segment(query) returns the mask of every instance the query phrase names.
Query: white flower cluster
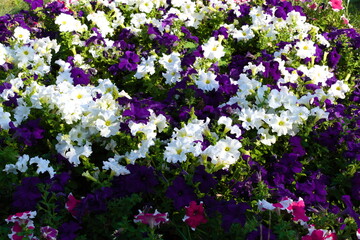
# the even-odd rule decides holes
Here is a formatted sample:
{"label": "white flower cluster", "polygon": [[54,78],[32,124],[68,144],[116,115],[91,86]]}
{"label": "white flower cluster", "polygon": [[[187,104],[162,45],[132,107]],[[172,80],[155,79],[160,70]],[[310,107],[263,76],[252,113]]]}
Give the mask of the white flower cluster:
{"label": "white flower cluster", "polygon": [[18,174],[17,170],[18,171],[24,173],[28,170],[28,166],[34,164],[38,165],[37,166],[37,170],[36,171],[38,174],[48,172],[51,178],[54,176],[55,172],[53,168],[54,167],[49,166],[50,162],[51,161],[36,156],[31,158],[27,155],[26,154],[24,155],[19,157],[17,162],[14,164],[6,164],[5,167],[4,171],[8,173]]}
{"label": "white flower cluster", "polygon": [[156,115],[150,108],[150,116],[146,124],[142,123],[136,123],[132,121],[128,125],[131,131],[132,136],[135,136],[140,133],[144,136],[138,146],[138,149],[134,149],[126,153],[123,157],[127,159],[133,164],[136,160],[141,158],[145,158],[148,152],[150,147],[154,145],[157,134],[157,132],[161,133],[167,126],[166,118],[162,114]]}
{"label": "white flower cluster", "polygon": [[56,40],[52,40],[48,37],[44,38],[34,39],[34,40],[30,38],[30,32],[26,29],[20,27],[16,27],[16,33],[14,36],[17,43],[13,47],[6,46],[0,43],[0,65],[4,64],[5,62],[15,64],[19,68],[25,70],[22,77],[26,77],[24,74],[44,76],[45,74],[49,73],[50,69],[50,65],[52,58],[53,54],[59,51],[60,47]]}
{"label": "white flower cluster", "polygon": [[181,129],[175,128],[172,137],[166,147],[165,146],[164,157],[167,162],[173,162],[171,163],[181,162],[185,162],[187,159],[187,154],[192,154],[196,157],[202,153],[201,146],[201,142],[204,140],[203,135],[205,131],[208,131],[208,125],[211,119],[207,119],[205,122],[202,120],[194,119],[183,127]]}
{"label": "white flower cluster", "polygon": [[42,109],[46,108],[55,113],[67,124],[72,126],[71,130],[65,134],[60,132],[57,138],[58,142],[55,147],[60,154],[68,158],[70,162],[77,166],[80,162],[79,157],[84,156],[88,157],[92,153],[90,137],[98,135],[107,138],[115,135],[119,131],[121,119],[121,112],[123,109],[116,101],[116,97],[131,97],[123,91],[119,92],[116,86],[108,79],[102,80],[101,78],[97,87],[93,86],[83,86],[79,85],[75,86],[68,81],[64,81],[56,85],[43,86],[34,82],[24,90],[23,96],[29,96],[31,104],[29,105],[24,101],[19,101],[19,105],[15,110],[16,123],[19,124],[28,117],[32,108],[38,109]]}
{"label": "white flower cluster", "polygon": [[[188,156],[190,153],[193,157],[197,157],[201,161],[206,162],[207,158],[210,158],[212,163],[217,166],[221,166],[223,168],[227,168],[231,165],[237,162],[240,157],[240,149],[242,146],[241,142],[237,139],[234,139],[228,136],[221,138],[215,133],[210,131],[209,126],[210,120],[208,117],[206,121],[202,120],[194,119],[180,129],[176,128],[170,141],[165,148],[164,155],[166,161],[174,163],[179,162],[184,162],[188,160]],[[238,125],[233,125],[231,118],[223,116],[219,118],[218,123],[220,125],[224,125],[224,133],[227,134],[229,133],[233,135],[237,138],[241,137],[241,131]],[[208,136],[217,140],[214,145],[209,145],[204,150],[202,144],[204,140],[204,136]]]}

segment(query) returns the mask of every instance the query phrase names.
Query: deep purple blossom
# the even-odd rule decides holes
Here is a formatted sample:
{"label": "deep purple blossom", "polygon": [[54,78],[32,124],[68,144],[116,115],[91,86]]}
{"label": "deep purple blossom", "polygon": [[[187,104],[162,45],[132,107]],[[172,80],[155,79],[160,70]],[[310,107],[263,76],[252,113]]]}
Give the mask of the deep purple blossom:
{"label": "deep purple blossom", "polygon": [[39,140],[43,138],[44,138],[44,134],[45,130],[44,129],[40,127],[40,119],[37,119],[33,120],[29,120],[18,127],[15,127],[11,122],[10,125],[10,131],[17,140],[27,145],[28,146],[32,146],[36,144],[38,139]]}
{"label": "deep purple blossom", "polygon": [[36,210],[36,206],[37,204],[41,199],[42,194],[41,193],[37,186],[39,184],[44,183],[37,177],[26,177],[22,179],[21,185],[17,186],[14,193],[13,194],[13,207],[18,211],[32,211]]}
{"label": "deep purple blossom", "polygon": [[341,55],[337,52],[336,48],[333,48],[331,52],[329,53],[328,58],[328,63],[330,68],[335,68],[339,61],[341,57]]}
{"label": "deep purple blossom", "polygon": [[128,175],[126,175],[126,179],[128,186],[129,192],[134,193],[139,193],[141,192],[146,193],[150,193],[154,191],[154,187],[159,184],[159,182],[155,175],[154,170],[155,172],[154,168],[138,165],[127,165],[127,169],[132,173]]}
{"label": "deep purple blossom", "polygon": [[222,226],[225,231],[228,232],[233,224],[237,223],[241,225],[242,226],[244,226],[246,222],[246,218],[245,214],[247,210],[251,208],[247,203],[236,203],[234,199],[229,201],[223,202],[222,206],[220,210],[220,211],[222,215]]}
{"label": "deep purple blossom", "polygon": [[228,37],[228,32],[227,28],[226,28],[222,26],[217,30],[213,31],[212,35],[217,39],[218,39],[219,35],[222,35],[226,40]]}
{"label": "deep purple blossom", "polygon": [[77,236],[76,232],[80,230],[82,228],[79,223],[78,223],[74,221],[68,221],[70,222],[66,222],[61,225],[58,230],[59,230],[59,240],[74,240]]}
{"label": "deep purple blossom", "polygon": [[243,181],[238,181],[234,183],[230,182],[231,189],[232,193],[235,197],[241,197],[241,198],[249,200],[252,195],[253,190],[252,181],[250,180],[247,180]]}
{"label": "deep purple blossom", "polygon": [[137,63],[141,62],[140,61],[140,59],[138,55],[134,52],[130,51],[126,51],[124,55],[119,59],[118,68],[121,70],[126,71],[124,70],[131,71],[135,71],[137,68]]}
{"label": "deep purple blossom", "polygon": [[30,4],[30,10],[33,10],[39,7],[42,7],[43,5],[43,0],[23,0],[26,2]]}
{"label": "deep purple blossom", "polygon": [[123,113],[123,116],[126,117],[131,117],[131,120],[138,123],[140,122],[145,123],[147,123],[148,119],[149,115],[150,117],[150,112],[148,111],[148,107],[144,107],[140,102],[134,102],[130,104],[130,109],[126,109]]}
{"label": "deep purple blossom", "polygon": [[174,180],[172,185],[168,187],[168,188],[166,192],[166,197],[167,197],[173,200],[173,202],[175,209],[179,209],[185,206],[189,205],[190,202],[196,200],[196,194],[195,196],[194,190],[190,185],[186,184],[185,180],[183,176],[177,176]]}
{"label": "deep purple blossom", "polygon": [[299,196],[303,196],[303,198],[306,204],[307,205],[311,206],[320,204],[323,207],[328,207],[327,198],[326,199],[327,194],[326,185],[327,187],[328,180],[326,176],[320,173],[322,172],[318,171],[317,171],[308,176],[305,182],[301,183],[296,183],[297,192],[299,193]]}
{"label": "deep purple blossom", "polygon": [[82,69],[77,67],[75,67],[71,69],[71,77],[73,78],[73,82],[75,86],[78,85],[88,85],[90,82],[90,74],[84,73],[86,72]]}
{"label": "deep purple blossom", "polygon": [[302,140],[300,136],[294,136],[289,139],[289,142],[293,148],[292,151],[292,152],[296,154],[300,157],[305,155],[306,153],[306,152],[302,145],[301,144],[301,140]]}
{"label": "deep purple blossom", "polygon": [[198,187],[200,191],[204,193],[208,193],[217,183],[217,181],[215,180],[213,175],[207,172],[206,173],[205,166],[203,165],[199,165],[196,169],[193,176],[193,182],[195,183],[199,182],[200,183]]}
{"label": "deep purple blossom", "polygon": [[63,172],[59,174],[55,174],[53,178],[48,181],[51,187],[50,187],[49,191],[54,192],[64,192],[65,188],[65,186],[68,182],[70,179],[70,174],[67,172]]}
{"label": "deep purple blossom", "polygon": [[185,38],[191,40],[197,43],[199,42],[199,41],[198,37],[192,35],[191,33],[186,27],[182,26],[181,29],[181,30],[185,35],[184,39]]}
{"label": "deep purple blossom", "polygon": [[270,78],[274,80],[274,81],[278,81],[281,77],[281,71],[279,69],[279,62],[275,61],[271,61],[269,62],[262,62],[262,63],[265,68],[265,73],[264,71],[263,76],[266,78]]}
{"label": "deep purple blossom", "polygon": [[113,195],[113,191],[112,189],[107,187],[103,187],[103,188],[97,190],[93,193],[88,194],[85,198],[81,199],[81,202],[77,204],[75,209],[78,214],[77,218],[80,218],[88,214],[93,213],[101,213],[106,211],[107,210],[107,206],[106,204],[109,198],[110,199]]}

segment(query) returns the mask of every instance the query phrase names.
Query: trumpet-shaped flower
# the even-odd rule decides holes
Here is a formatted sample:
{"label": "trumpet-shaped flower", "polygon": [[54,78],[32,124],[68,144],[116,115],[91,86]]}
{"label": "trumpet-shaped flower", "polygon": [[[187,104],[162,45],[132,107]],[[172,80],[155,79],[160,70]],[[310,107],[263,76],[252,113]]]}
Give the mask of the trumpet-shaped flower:
{"label": "trumpet-shaped flower", "polygon": [[212,60],[215,59],[219,59],[225,55],[224,47],[222,46],[220,41],[215,40],[214,36],[213,38],[212,36],[202,47],[202,48],[204,52],[204,57]]}
{"label": "trumpet-shaped flower", "polygon": [[195,201],[191,201],[189,205],[190,206],[185,206],[186,211],[186,215],[184,216],[183,221],[188,224],[189,228],[190,226],[192,230],[195,231],[196,227],[200,225],[201,224],[207,223],[207,220],[205,216],[203,204],[201,201],[198,205]]}
{"label": "trumpet-shaped flower", "polygon": [[21,27],[17,27],[14,29],[14,33],[13,37],[14,36],[16,40],[21,41],[24,43],[27,43],[30,39],[30,31],[24,28]]}
{"label": "trumpet-shaped flower", "polygon": [[168,217],[168,213],[161,213],[157,211],[157,208],[154,213],[145,213],[140,210],[139,209],[139,214],[134,216],[134,221],[135,223],[140,222],[144,224],[146,224],[150,226],[150,228],[153,228],[158,226],[162,223],[165,223],[169,221]]}
{"label": "trumpet-shaped flower", "polygon": [[309,40],[305,40],[307,41],[301,41],[296,44],[295,47],[298,49],[296,55],[302,59],[309,58],[311,58],[316,52],[316,48],[313,41]]}
{"label": "trumpet-shaped flower", "polygon": [[204,91],[218,90],[219,86],[219,82],[216,80],[215,80],[217,76],[214,74],[210,72],[206,72],[200,71],[197,79],[195,82],[199,89],[203,90]]}
{"label": "trumpet-shaped flower", "polygon": [[58,26],[59,24],[59,30],[62,32],[70,32],[77,31],[82,32],[83,28],[80,21],[76,19],[71,15],[63,13],[59,13],[61,14],[56,17],[55,22]]}

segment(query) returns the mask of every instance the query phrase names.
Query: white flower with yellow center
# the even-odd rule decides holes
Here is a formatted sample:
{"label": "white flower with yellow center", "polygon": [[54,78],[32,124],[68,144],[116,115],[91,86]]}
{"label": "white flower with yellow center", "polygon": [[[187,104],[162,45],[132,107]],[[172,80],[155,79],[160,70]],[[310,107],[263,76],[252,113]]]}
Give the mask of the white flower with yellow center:
{"label": "white flower with yellow center", "polygon": [[349,92],[350,90],[349,86],[343,81],[337,81],[335,84],[331,85],[330,89],[328,90],[328,94],[329,94],[335,97],[335,98],[339,98],[344,99],[345,97],[345,93]]}
{"label": "white flower with yellow center", "polygon": [[311,58],[316,52],[316,48],[313,41],[309,40],[304,40],[306,41],[299,41],[295,46],[297,49],[296,55],[302,59],[309,58]]}
{"label": "white flower with yellow center", "polygon": [[208,91],[217,90],[218,90],[219,86],[219,82],[216,79],[217,75],[216,75],[211,72],[205,72],[201,70],[198,75],[197,79],[195,82],[198,88],[206,92]]}
{"label": "white flower with yellow center", "polygon": [[224,47],[222,46],[220,41],[215,40],[215,37],[211,37],[208,41],[208,42],[201,46],[204,52],[204,57],[212,60],[215,59],[219,59],[225,55]]}
{"label": "white flower with yellow center", "polygon": [[82,24],[81,26],[81,22],[73,17],[72,15],[62,13],[56,17],[55,22],[59,27],[60,32],[70,32],[77,31],[81,32],[84,30]]}
{"label": "white flower with yellow center", "polygon": [[12,36],[14,36],[16,40],[21,41],[24,43],[25,43],[29,42],[30,38],[30,31],[24,28],[20,27],[16,27],[14,30],[14,35]]}
{"label": "white flower with yellow center", "polygon": [[103,137],[109,137],[114,135],[119,131],[120,127],[120,122],[118,121],[119,117],[114,115],[114,112],[110,111],[107,111],[99,114],[99,118],[95,121],[95,125],[98,130],[100,131],[100,135]]}
{"label": "white flower with yellow center", "polygon": [[232,164],[233,164],[238,160],[240,156],[240,152],[239,150],[242,146],[242,144],[237,140],[227,137],[225,139],[221,139],[214,145],[210,146],[204,150],[202,154],[211,158],[211,162],[216,165],[221,165],[225,168],[227,168]]}

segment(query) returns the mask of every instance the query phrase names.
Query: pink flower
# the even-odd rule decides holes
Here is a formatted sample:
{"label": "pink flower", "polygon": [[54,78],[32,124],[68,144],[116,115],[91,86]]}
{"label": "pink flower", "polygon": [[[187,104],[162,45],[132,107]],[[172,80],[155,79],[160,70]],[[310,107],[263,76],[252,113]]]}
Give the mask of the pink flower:
{"label": "pink flower", "polygon": [[299,201],[295,202],[295,201],[291,203],[291,205],[286,209],[293,214],[293,220],[296,221],[305,222],[309,221],[309,217],[306,216],[305,211],[305,204],[302,198],[299,198]]}
{"label": "pink flower", "polygon": [[360,239],[360,228],[359,228],[356,233],[357,239]]}
{"label": "pink flower", "polygon": [[338,11],[344,9],[342,5],[342,0],[330,0],[330,1],[329,3],[334,11]]}
{"label": "pink flower", "polygon": [[35,227],[33,222],[31,219],[35,217],[37,213],[35,212],[37,211],[25,211],[27,212],[22,212],[11,215],[6,219],[4,220],[8,223],[13,222],[11,223],[15,223],[11,229],[12,233],[7,236],[11,239],[14,240],[21,240],[26,237],[28,237],[28,239],[32,239],[33,237],[33,233],[29,231],[29,234],[21,236],[20,233],[25,232],[23,231],[33,230]]}
{"label": "pink flower", "polygon": [[135,216],[134,222],[141,222],[141,223],[149,225],[152,229],[153,228],[161,223],[165,223],[169,221],[168,217],[168,213],[161,213],[156,210],[155,211],[154,213],[144,213],[140,210],[139,209],[139,214]]}
{"label": "pink flower", "polygon": [[337,240],[337,236],[336,234],[331,232],[330,230],[317,229],[316,230],[314,226],[312,226],[308,229],[309,231],[308,235],[302,237],[301,240]]}
{"label": "pink flower", "polygon": [[234,0],[235,3],[239,5],[249,2],[251,0]]}
{"label": "pink flower", "polygon": [[72,193],[71,192],[68,196],[68,200],[65,204],[65,208],[72,214],[72,216],[76,218],[76,210],[75,208],[77,204],[81,202],[81,200],[78,200],[74,197]]}
{"label": "pink flower", "polygon": [[48,226],[44,227],[41,227],[40,230],[42,238],[46,240],[56,240],[57,238],[58,230],[55,229]]}
{"label": "pink flower", "polygon": [[197,226],[198,226],[207,222],[207,220],[205,217],[204,211],[203,204],[201,201],[199,205],[194,201],[191,201],[189,205],[189,206],[184,207],[186,208],[186,214],[183,219],[184,222],[188,224],[188,226],[190,226],[192,230],[195,230]]}
{"label": "pink flower", "polygon": [[343,15],[344,16],[341,16],[342,21],[344,25],[348,25],[349,24],[349,20]]}
{"label": "pink flower", "polygon": [[318,7],[316,3],[312,3],[314,4],[308,5],[309,8],[314,10]]}

